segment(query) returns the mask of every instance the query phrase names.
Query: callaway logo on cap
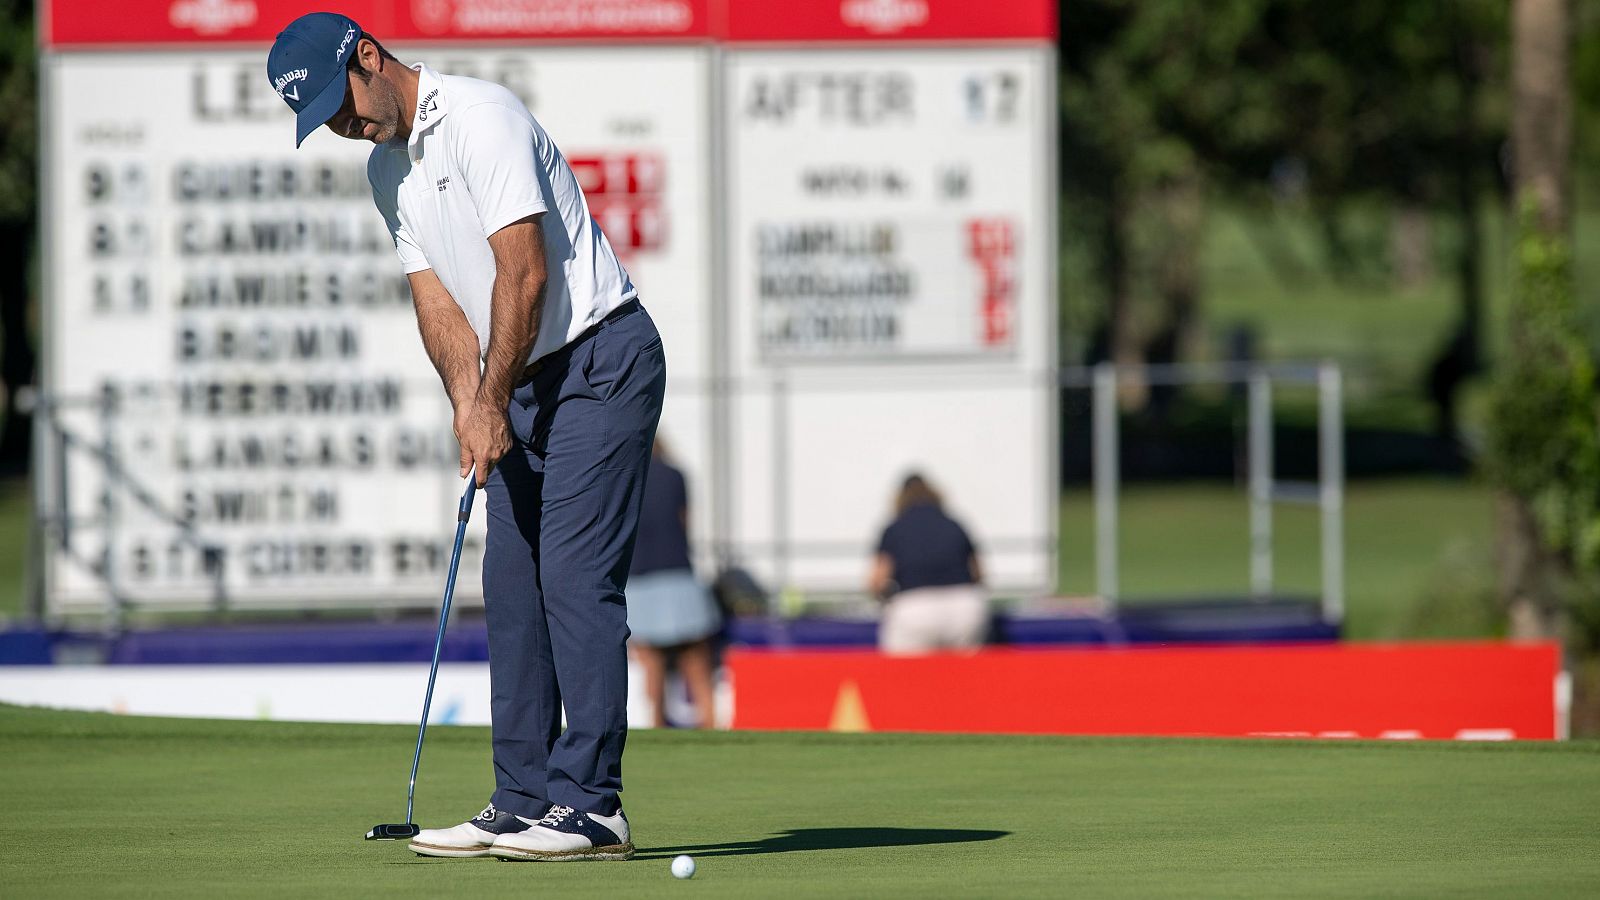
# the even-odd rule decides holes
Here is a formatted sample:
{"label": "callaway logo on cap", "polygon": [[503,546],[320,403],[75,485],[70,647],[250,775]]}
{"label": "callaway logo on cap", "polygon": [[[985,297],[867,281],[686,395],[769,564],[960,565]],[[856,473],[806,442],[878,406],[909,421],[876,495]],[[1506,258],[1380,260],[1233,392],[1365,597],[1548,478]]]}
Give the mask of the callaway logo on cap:
{"label": "callaway logo on cap", "polygon": [[296,114],[296,147],[300,145],[308,135],[327,122],[342,106],[346,91],[345,65],[355,51],[362,28],[348,17],[334,13],[319,12],[304,15],[290,23],[277,37],[269,53],[267,65],[267,77],[272,88]]}

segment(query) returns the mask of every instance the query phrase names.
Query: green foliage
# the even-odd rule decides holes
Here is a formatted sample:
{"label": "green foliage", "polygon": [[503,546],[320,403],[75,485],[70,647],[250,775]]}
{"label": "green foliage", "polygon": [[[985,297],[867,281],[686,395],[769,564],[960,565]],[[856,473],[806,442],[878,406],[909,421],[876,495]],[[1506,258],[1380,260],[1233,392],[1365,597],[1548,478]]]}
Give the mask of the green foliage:
{"label": "green foliage", "polygon": [[1224,0],[1203,4],[1114,0],[1080,0],[1063,9],[1061,105],[1066,133],[1063,165],[1069,188],[1110,170],[1135,182],[1161,178],[1194,158],[1238,186],[1259,190],[1286,158],[1300,162],[1312,193],[1332,200],[1369,192],[1424,202],[1446,200],[1455,158],[1467,155],[1475,166],[1492,166],[1506,130],[1507,5],[1499,0],[1397,4],[1389,0],[1355,0],[1334,4],[1295,0]]}
{"label": "green foliage", "polygon": [[1546,548],[1580,573],[1600,570],[1600,393],[1597,389],[1595,361],[1587,348],[1575,301],[1571,254],[1565,239],[1537,228],[1532,207],[1525,209],[1515,249],[1511,333],[1507,355],[1500,366],[1490,405],[1486,468],[1494,481],[1529,507]]}
{"label": "green foliage", "polygon": [[[1431,3],[1355,0],[1333,4],[1304,0],[1216,0],[1204,4],[1147,0],[1077,0],[1063,5],[1060,90],[1063,235],[1068,244],[1083,246],[1096,279],[1069,276],[1064,320],[1073,328],[1100,320],[1107,303],[1126,297],[1136,309],[1135,318],[1159,317],[1152,274],[1171,253],[1170,240],[1162,240],[1168,210],[1148,200],[1173,181],[1201,178],[1211,189],[1264,211],[1311,212],[1322,224],[1327,269],[1337,274],[1383,269],[1384,247],[1363,246],[1348,227],[1350,209],[1399,205],[1449,211],[1454,217],[1497,184],[1507,123],[1508,16],[1504,0],[1459,0]],[[1303,273],[1284,272],[1285,287],[1303,284]]]}
{"label": "green foliage", "polygon": [[1413,640],[1504,638],[1506,622],[1496,589],[1495,559],[1488,536],[1478,539],[1457,538],[1442,542],[1438,557],[1421,588],[1412,606],[1407,609],[1401,633]]}
{"label": "green foliage", "polygon": [[4,120],[0,125],[0,221],[26,223],[32,221],[35,214],[37,163],[37,85],[33,4],[14,0],[0,0],[0,109],[6,110]]}
{"label": "green foliage", "polygon": [[31,523],[29,484],[25,479],[0,481],[0,629],[11,618],[19,617],[24,611]]}
{"label": "green foliage", "polygon": [[1576,38],[1572,46],[1573,89],[1575,138],[1574,143],[1574,170],[1591,169],[1600,164],[1600,39],[1600,0],[1576,0],[1571,9],[1573,32]]}

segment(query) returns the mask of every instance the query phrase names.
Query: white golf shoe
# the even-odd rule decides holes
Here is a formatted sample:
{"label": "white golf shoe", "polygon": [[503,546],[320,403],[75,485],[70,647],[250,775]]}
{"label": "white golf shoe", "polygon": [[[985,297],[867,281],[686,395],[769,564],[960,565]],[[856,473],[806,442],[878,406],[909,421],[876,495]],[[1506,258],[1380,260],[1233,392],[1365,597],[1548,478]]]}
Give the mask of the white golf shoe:
{"label": "white golf shoe", "polygon": [[609,816],[582,812],[566,806],[554,806],[547,815],[525,830],[500,834],[494,841],[489,852],[501,860],[514,861],[627,860],[634,855],[629,826],[624,813],[619,809],[615,815]]}
{"label": "white golf shoe", "polygon": [[416,854],[427,856],[460,858],[489,856],[492,845],[501,836],[529,830],[534,821],[497,809],[491,804],[474,818],[451,828],[422,830],[408,845]]}

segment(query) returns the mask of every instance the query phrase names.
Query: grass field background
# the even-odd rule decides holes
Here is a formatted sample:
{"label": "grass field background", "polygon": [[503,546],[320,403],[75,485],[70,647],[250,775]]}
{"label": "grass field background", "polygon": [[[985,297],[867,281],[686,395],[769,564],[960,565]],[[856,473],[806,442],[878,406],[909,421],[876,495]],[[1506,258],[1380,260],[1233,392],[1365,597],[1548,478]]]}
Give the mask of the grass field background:
{"label": "grass field background", "polygon": [[0,480],[0,623],[9,616],[19,615],[23,610],[31,525],[29,520],[31,507],[29,482],[25,480]]}
{"label": "grass field background", "polygon": [[[1491,555],[1491,496],[1487,489],[1472,482],[1422,478],[1356,482],[1348,486],[1345,523],[1347,611],[1345,636],[1354,639],[1463,638],[1493,636],[1501,625],[1493,607]],[[1127,603],[1153,602],[1152,598],[1248,595],[1249,580],[1249,512],[1247,495],[1241,487],[1204,484],[1132,485],[1121,493],[1121,589]],[[1316,596],[1320,591],[1320,520],[1315,508],[1278,505],[1275,509],[1275,584],[1282,590]],[[1064,495],[1061,508],[1059,589],[1068,594],[1091,594],[1094,589],[1094,520],[1092,491],[1074,489]]]}
{"label": "grass field background", "polygon": [[[1221,201],[1210,208],[1200,257],[1203,288],[1201,315],[1209,345],[1193,350],[1205,354],[1218,345],[1226,328],[1242,324],[1253,326],[1262,339],[1261,356],[1279,360],[1337,359],[1355,381],[1365,381],[1382,394],[1423,405],[1425,371],[1455,325],[1459,312],[1458,286],[1454,276],[1453,246],[1460,240],[1459,225],[1450,217],[1434,217],[1431,227],[1435,253],[1433,275],[1413,284],[1400,284],[1384,271],[1388,263],[1374,264],[1388,256],[1389,218],[1385,210],[1371,209],[1356,215],[1370,271],[1336,273],[1328,262],[1322,222],[1312,211],[1271,212]],[[1509,331],[1513,222],[1499,199],[1487,199],[1480,209],[1481,271],[1485,295],[1483,341],[1491,362],[1503,352]],[[1582,316],[1600,350],[1600,310],[1592,301],[1600,290],[1600,182],[1584,177],[1573,207],[1574,274]],[[1295,261],[1290,269],[1269,262],[1270,255]],[[1468,407],[1468,425],[1477,424],[1481,410]],[[1358,394],[1351,400],[1359,407],[1364,399]]]}
{"label": "grass field background", "polygon": [[[400,844],[362,841],[369,826],[400,820],[414,731],[406,727],[155,719],[0,707],[0,758],[5,760],[0,884],[6,897],[297,897],[586,895],[699,897],[1186,896],[1285,897],[1593,896],[1600,866],[1600,744],[1483,744],[1111,739],[980,736],[636,732],[629,738],[626,803],[640,855],[630,863],[519,864],[418,858]],[[417,821],[425,826],[450,825],[476,812],[487,799],[490,775],[488,729],[441,726],[430,731],[418,787]],[[691,882],[673,880],[667,866],[677,852],[695,855],[700,870]]]}

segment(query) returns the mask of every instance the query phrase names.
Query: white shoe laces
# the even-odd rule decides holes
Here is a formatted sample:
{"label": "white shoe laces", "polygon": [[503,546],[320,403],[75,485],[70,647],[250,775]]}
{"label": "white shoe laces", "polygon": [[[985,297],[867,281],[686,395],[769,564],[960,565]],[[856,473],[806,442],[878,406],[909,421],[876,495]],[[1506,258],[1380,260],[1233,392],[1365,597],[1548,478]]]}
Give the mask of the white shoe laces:
{"label": "white shoe laces", "polygon": [[475,819],[491,821],[497,816],[497,811],[491,802],[484,810],[474,817]]}
{"label": "white shoe laces", "polygon": [[568,816],[575,812],[575,808],[557,805],[552,807],[546,815],[537,823],[542,826],[549,826],[553,827],[561,825]]}

